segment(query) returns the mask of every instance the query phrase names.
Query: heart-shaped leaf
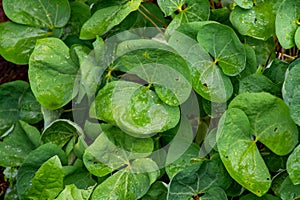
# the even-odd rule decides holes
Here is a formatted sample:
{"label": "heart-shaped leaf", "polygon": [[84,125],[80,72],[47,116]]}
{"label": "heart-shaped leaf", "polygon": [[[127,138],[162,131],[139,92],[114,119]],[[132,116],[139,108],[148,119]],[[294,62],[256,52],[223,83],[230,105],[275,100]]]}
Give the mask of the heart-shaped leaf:
{"label": "heart-shaped leaf", "polygon": [[198,33],[197,38],[199,43],[214,59],[214,64],[217,64],[222,70],[225,74],[230,76],[234,76],[238,74],[243,71],[246,65],[246,55],[245,48],[233,30],[228,26],[216,23],[210,23],[203,26]]}
{"label": "heart-shaped leaf", "polygon": [[13,0],[3,0],[3,6],[5,13],[8,17],[8,18],[17,23],[38,27],[51,29],[63,27],[65,25],[66,25],[70,17],[70,11],[71,13],[70,6],[68,0],[38,0],[40,1],[32,0],[23,1]]}
{"label": "heart-shaped leaf", "polygon": [[60,108],[70,102],[77,93],[78,89],[75,83],[77,73],[78,69],[73,63],[70,58],[69,53],[69,49],[61,40],[54,38],[46,38],[38,40],[34,50],[30,58],[29,65],[29,69],[28,73],[32,90],[35,96],[40,103],[45,107],[49,109],[54,110]]}

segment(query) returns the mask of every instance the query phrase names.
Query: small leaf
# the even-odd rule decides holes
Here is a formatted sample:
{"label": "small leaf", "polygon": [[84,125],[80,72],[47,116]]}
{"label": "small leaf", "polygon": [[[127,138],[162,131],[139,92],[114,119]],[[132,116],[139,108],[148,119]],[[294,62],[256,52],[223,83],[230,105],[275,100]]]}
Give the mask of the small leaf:
{"label": "small leaf", "polygon": [[282,47],[286,49],[289,49],[295,45],[295,39],[294,41],[296,31],[298,28],[299,19],[300,13],[300,3],[299,1],[291,0],[284,0],[281,4],[277,12],[276,17],[276,35]]}
{"label": "small leaf", "polygon": [[298,75],[300,71],[300,59],[298,59],[291,64],[290,64],[287,71],[286,70],[285,80],[283,84],[282,92],[283,98],[285,102],[288,106],[290,110],[291,116],[292,117],[296,124],[300,125],[300,117],[299,113],[300,103],[299,99],[300,95],[300,87],[299,89],[300,78]]}
{"label": "small leaf", "polygon": [[65,189],[61,192],[57,198],[54,199],[57,200],[84,200],[89,199],[90,196],[93,191],[94,186],[92,186],[86,189],[87,190],[79,189],[73,184],[71,185],[66,185]]}
{"label": "small leaf", "polygon": [[[119,24],[133,11],[137,10],[140,4],[141,4],[141,0],[135,0],[131,1],[128,1],[124,4],[120,6],[112,6],[104,8],[101,9],[95,12],[89,20],[85,22],[81,30],[80,37],[82,39],[83,39],[87,40],[96,38],[97,35],[101,35],[105,33],[115,26]],[[98,25],[101,24],[101,26]]]}
{"label": "small leaf", "polygon": [[54,199],[59,193],[59,192],[63,190],[63,181],[64,175],[59,157],[56,155],[51,158],[41,165],[41,166],[37,171],[34,176],[32,180],[32,185],[26,197],[34,200],[47,199]]}
{"label": "small leaf", "polygon": [[[108,200],[113,199],[118,200],[122,200],[126,199],[131,200],[138,199],[145,195],[149,189],[152,182],[149,173],[147,173],[150,167],[152,171],[158,170],[158,168],[155,163],[155,162],[147,158],[143,158],[145,159],[140,159],[136,160],[128,167],[117,172],[105,180],[104,182],[97,186],[92,195],[91,200]],[[139,167],[144,167],[148,169],[144,169]]]}
{"label": "small leaf", "polygon": [[289,157],[286,164],[287,170],[288,173],[290,178],[294,185],[300,184],[300,167],[299,163],[300,149],[300,145],[298,146],[297,146]]}
{"label": "small leaf", "polygon": [[68,0],[51,0],[51,2],[48,0],[38,0],[40,1],[32,0],[23,1],[13,0],[3,0],[3,6],[5,13],[9,19],[17,23],[23,24],[36,27],[47,28],[51,29],[63,27],[68,22],[70,15],[70,6]]}
{"label": "small leaf", "polygon": [[42,115],[40,110],[41,108],[40,104],[36,100],[31,91],[28,83],[23,81],[14,81],[0,85],[0,137],[7,131],[8,131],[12,128],[13,124],[19,120],[22,120],[28,123],[37,123],[42,119]]}
{"label": "small leaf", "polygon": [[197,39],[201,46],[203,46],[206,51],[214,58],[214,63],[219,65],[225,75],[234,76],[238,74],[243,71],[246,65],[246,53],[244,47],[235,33],[231,28],[225,25],[215,23],[211,23],[203,26],[198,33]]}
{"label": "small leaf", "polygon": [[240,34],[250,36],[257,39],[266,40],[274,35],[275,35],[275,18],[277,9],[276,0],[265,0],[258,3],[250,9],[248,10],[239,7],[239,6],[235,7],[230,16],[230,20],[233,26],[238,30]]}
{"label": "small leaf", "polygon": [[51,110],[54,110],[60,108],[70,102],[75,95],[78,91],[75,81],[78,69],[72,62],[69,55],[69,50],[67,46],[60,40],[55,38],[47,38],[38,40],[34,50],[30,58],[29,65],[29,69],[28,74],[32,90],[35,96],[40,103],[45,107]]}
{"label": "small leaf", "polygon": [[44,143],[51,143],[55,144],[61,148],[63,148],[73,137],[77,138],[79,135],[83,135],[83,131],[82,130],[78,125],[71,121],[62,119],[60,119],[51,123],[43,132],[41,137],[41,141]]}

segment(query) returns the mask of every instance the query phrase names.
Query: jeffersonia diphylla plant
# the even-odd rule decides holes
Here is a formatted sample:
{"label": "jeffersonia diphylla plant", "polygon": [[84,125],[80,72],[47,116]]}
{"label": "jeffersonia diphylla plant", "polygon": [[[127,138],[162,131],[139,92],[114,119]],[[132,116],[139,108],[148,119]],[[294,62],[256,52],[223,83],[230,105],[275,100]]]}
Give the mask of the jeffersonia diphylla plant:
{"label": "jeffersonia diphylla plant", "polygon": [[198,199],[300,199],[299,137],[300,77],[300,62],[298,58],[300,1],[288,0],[159,0],[155,1],[127,0],[104,1],[100,0],[3,0],[3,8],[10,21],[0,24],[0,53],[6,60],[18,64],[28,64],[29,83],[22,81],[14,81],[0,85],[0,166],[5,168],[4,173],[11,186],[6,192],[4,199],[141,199],[166,199],[175,200]]}

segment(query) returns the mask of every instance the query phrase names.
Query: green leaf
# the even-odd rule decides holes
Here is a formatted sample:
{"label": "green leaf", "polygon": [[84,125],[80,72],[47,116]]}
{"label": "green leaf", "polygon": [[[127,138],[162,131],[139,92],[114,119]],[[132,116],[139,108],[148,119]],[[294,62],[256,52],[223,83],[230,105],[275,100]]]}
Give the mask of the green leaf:
{"label": "green leaf", "polygon": [[300,145],[298,145],[294,150],[290,156],[289,157],[286,164],[287,170],[288,173],[290,178],[294,185],[300,184],[300,167],[299,163],[300,149]]}
{"label": "green leaf", "polygon": [[279,189],[280,198],[283,200],[291,200],[291,199],[295,200],[300,198],[300,185],[294,185],[290,179],[290,177],[286,177],[286,178],[281,185]]}
{"label": "green leaf", "polygon": [[[211,199],[217,195],[218,199],[227,199],[224,191],[222,190],[228,188],[231,182],[231,180],[226,171],[219,157],[214,155],[210,160],[206,160],[193,165],[181,171],[174,176],[171,180],[169,185],[168,198],[170,200],[183,200],[190,199],[197,196],[207,195],[206,198]],[[220,187],[220,189],[215,189],[215,187]],[[217,190],[219,192],[212,192]]]}
{"label": "green leaf", "polygon": [[35,174],[43,164],[44,163],[51,158],[56,155],[59,157],[62,164],[66,164],[67,163],[67,159],[65,153],[59,148],[56,145],[52,144],[45,144],[34,150],[27,156],[22,165],[18,170],[17,181],[16,185],[17,185],[18,194],[21,199],[25,197],[31,189],[32,187],[32,181],[35,176]]}
{"label": "green leaf", "polygon": [[[128,1],[122,5],[118,6],[112,6],[101,9],[95,12],[89,20],[85,22],[81,30],[80,37],[82,39],[83,39],[87,40],[96,38],[97,35],[101,35],[105,33],[111,29],[115,26],[119,24],[133,11],[137,10],[140,5],[142,1],[140,0],[130,0],[132,1]],[[101,24],[101,26],[98,25]]]}
{"label": "green leaf", "polygon": [[[224,74],[220,68],[214,63],[208,53],[192,38],[180,32],[175,32],[170,38],[168,42],[181,56],[189,62],[190,66],[191,76],[193,89],[204,98],[210,100],[214,102],[224,102],[228,100],[232,95],[233,89],[230,79],[226,76]],[[195,32],[191,28],[190,31]],[[190,23],[186,25],[193,25]]]}
{"label": "green leaf", "polygon": [[243,71],[246,65],[246,53],[244,47],[235,33],[231,28],[225,25],[215,23],[211,23],[203,26],[198,33],[197,39],[201,46],[203,46],[206,51],[214,58],[214,63],[218,65],[226,75],[233,76],[238,74]]}
{"label": "green leaf", "polygon": [[[281,156],[286,155],[292,151],[298,142],[298,132],[296,127],[290,115],[289,110],[285,103],[281,99],[271,95],[267,93],[261,92],[263,93],[244,93],[239,95],[230,103],[229,108],[237,108],[241,110],[246,114],[248,118],[250,123],[251,135],[256,136],[255,140],[259,141],[268,147],[274,153]],[[279,140],[283,142],[279,144],[277,141]]]}
{"label": "green leaf", "polygon": [[41,166],[37,171],[34,176],[31,182],[32,184],[30,189],[26,197],[32,199],[32,200],[49,199],[54,199],[63,189],[63,181],[64,175],[59,157],[56,155],[51,158],[41,165]]}
{"label": "green leaf", "polygon": [[116,62],[119,67],[128,73],[133,74],[138,76],[152,85],[153,83],[156,94],[163,102],[171,106],[178,106],[187,100],[191,91],[189,68],[185,60],[178,55],[168,46],[162,43],[151,40],[141,39],[139,40],[130,40],[122,43],[118,46],[117,55],[121,56]]}
{"label": "green leaf", "polygon": [[163,200],[167,199],[167,187],[165,183],[158,181],[151,185],[151,186],[147,193],[143,196],[141,200]]}
{"label": "green leaf", "polygon": [[264,195],[261,197],[257,197],[257,196],[253,194],[249,194],[244,196],[243,196],[239,199],[242,200],[260,200],[258,199],[265,200],[280,200],[280,198],[269,194]]}
{"label": "green leaf", "polygon": [[[298,131],[289,114],[289,110],[282,100],[267,93],[243,93],[234,98],[229,105],[229,108],[222,117],[219,123],[217,137],[217,143],[221,158],[229,174],[240,184],[258,196],[261,196],[269,190],[271,181],[269,172],[255,144],[259,141],[266,146],[277,155],[285,155],[291,152],[298,142]],[[278,143],[279,139],[282,143]]]}
{"label": "green leaf", "polygon": [[144,158],[142,159],[138,159],[132,162],[132,164],[126,168],[119,171],[114,174],[105,180],[104,182],[97,186],[92,195],[91,200],[108,200],[113,199],[118,200],[122,200],[126,199],[131,200],[139,199],[140,198],[147,193],[152,183],[154,182],[151,173],[147,173],[151,168],[151,171],[157,171],[158,168],[155,162],[148,158]]}
{"label": "green leaf", "polygon": [[39,28],[30,27],[18,24],[11,22],[0,23],[0,55],[8,61],[18,64],[28,64],[29,57],[33,50],[37,39],[46,37],[52,34],[48,32]]}
{"label": "green leaf", "polygon": [[248,9],[252,8],[254,3],[253,0],[235,0],[234,2],[239,6],[242,8],[247,9]]}
{"label": "green leaf", "polygon": [[268,92],[272,94],[277,96],[281,96],[281,90],[280,86],[275,84],[269,79],[265,76],[261,74],[253,74],[251,75],[246,77],[240,81],[239,93],[252,92],[252,93],[259,92]]}
{"label": "green leaf", "polygon": [[71,185],[66,185],[65,189],[61,192],[57,198],[54,199],[57,200],[86,200],[90,198],[92,191],[93,193],[94,186],[92,186],[86,189],[87,190],[79,189],[73,184]]}
{"label": "green leaf", "polygon": [[246,114],[242,110],[235,108],[231,108],[226,111],[222,117],[219,123],[218,131],[217,136],[217,143],[221,158],[227,170],[232,178],[247,189],[258,196],[261,196],[266,193],[269,189],[271,185],[271,178],[267,168],[256,146],[256,141],[251,140],[250,123]]}
{"label": "green leaf", "polygon": [[72,62],[69,55],[69,50],[67,46],[60,40],[55,38],[47,38],[38,40],[34,50],[30,58],[29,63],[29,69],[28,74],[32,90],[35,96],[40,103],[45,107],[51,110],[54,110],[60,108],[66,104],[71,101],[78,91],[75,81],[78,69]]}
{"label": "green leaf", "polygon": [[298,27],[295,33],[295,38],[294,36],[295,40],[295,43],[298,49],[300,48],[300,28]]}
{"label": "green leaf", "polygon": [[295,45],[295,39],[294,41],[296,30],[297,30],[299,25],[300,11],[300,3],[299,1],[289,0],[284,0],[281,4],[277,12],[276,17],[276,35],[282,47],[286,49],[289,49]]}
{"label": "green leaf", "polygon": [[44,143],[51,143],[55,144],[61,148],[63,148],[73,137],[77,138],[79,135],[83,135],[83,131],[82,130],[78,125],[71,121],[63,119],[59,119],[51,123],[43,132],[41,137],[41,141]]}
{"label": "green leaf", "polygon": [[37,129],[21,121],[16,123],[13,131],[0,142],[0,166],[7,167],[11,167],[20,166],[23,162],[26,157],[31,151],[37,147],[36,138],[39,140],[40,135]]}
{"label": "green leaf", "polygon": [[230,16],[230,20],[233,26],[238,30],[240,34],[250,36],[254,38],[262,40],[266,40],[274,35],[275,35],[275,21],[276,13],[278,5],[276,0],[263,0],[265,1],[260,1],[254,6],[248,10],[242,8],[238,6],[235,7]]}
{"label": "green leaf", "polygon": [[[179,172],[185,169],[195,162],[194,159],[196,160],[198,158],[200,149],[199,146],[194,143],[180,156],[180,157],[173,162],[170,163],[165,169],[167,174],[170,179],[173,177]],[[178,152],[174,152],[175,150],[173,147],[173,151],[171,148],[167,156],[167,160],[174,160],[173,158],[169,158],[173,156]],[[180,147],[175,147],[177,148],[176,150],[180,149]]]}
{"label": "green leaf", "polygon": [[115,127],[101,133],[94,142],[94,143],[89,146],[84,153],[83,160],[88,170],[93,174],[97,176],[104,176],[113,171],[123,166],[128,164],[132,159],[142,158],[146,157],[152,153],[154,146],[152,138],[139,138],[133,137],[123,132]]}
{"label": "green leaf", "polygon": [[32,0],[23,1],[13,0],[3,0],[3,6],[5,13],[9,19],[17,23],[38,27],[44,28],[48,28],[50,29],[63,27],[68,22],[70,15],[70,6],[68,0],[38,0],[40,1]]}
{"label": "green leaf", "polygon": [[98,93],[95,100],[97,118],[104,121],[117,125],[124,131],[139,135],[145,135],[157,132],[162,132],[171,128],[175,127],[179,120],[180,115],[178,107],[172,107],[167,105],[160,101],[160,100],[154,92],[147,87],[141,85],[133,82],[123,81],[116,81],[108,83],[104,88],[102,88]]}
{"label": "green leaf", "polygon": [[12,128],[13,124],[19,120],[22,120],[28,123],[37,123],[42,119],[42,115],[40,110],[41,108],[40,104],[36,100],[31,91],[28,83],[23,81],[14,81],[0,85],[0,137]]}
{"label": "green leaf", "polygon": [[286,70],[285,80],[283,84],[282,92],[283,98],[285,102],[288,106],[290,110],[291,116],[292,117],[296,124],[300,125],[300,117],[299,113],[300,103],[299,99],[300,95],[300,87],[299,89],[300,78],[298,75],[300,71],[300,59],[298,59],[291,64],[290,64],[287,71]]}

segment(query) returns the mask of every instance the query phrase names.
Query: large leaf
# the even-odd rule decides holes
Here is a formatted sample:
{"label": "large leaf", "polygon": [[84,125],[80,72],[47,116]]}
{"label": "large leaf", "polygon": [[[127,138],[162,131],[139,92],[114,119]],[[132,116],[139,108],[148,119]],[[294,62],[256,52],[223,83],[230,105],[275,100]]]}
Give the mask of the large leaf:
{"label": "large leaf", "polygon": [[47,28],[51,29],[56,28],[62,27],[68,22],[70,15],[70,8],[68,0],[29,0],[25,1],[11,0],[3,0],[3,6],[5,13],[9,19],[17,23],[24,24],[31,26]]}
{"label": "large leaf", "polygon": [[[117,172],[105,180],[104,182],[97,186],[92,195],[91,200],[108,200],[112,199],[117,200],[125,200],[123,199],[133,200],[141,198],[149,189],[151,185],[156,179],[158,175],[155,171],[158,170],[156,163],[150,159],[145,158],[143,159],[138,159],[132,162],[130,166]],[[154,171],[154,175],[151,173],[145,173],[149,170]]]}
{"label": "large leaf", "polygon": [[[214,155],[211,160],[206,160],[190,166],[176,174],[171,180],[169,187],[168,196],[168,200],[184,200],[192,198],[196,198],[205,194],[211,197],[207,199],[210,199],[213,197],[220,199],[227,199],[224,190],[222,193],[222,189],[228,188],[231,182],[231,180],[224,167],[219,157]],[[212,192],[212,190],[215,191],[215,187],[219,187],[221,188],[216,190],[219,192]]]}
{"label": "large leaf", "polygon": [[127,1],[125,4],[117,6],[112,6],[101,9],[95,12],[89,20],[85,22],[81,30],[80,37],[82,39],[94,39],[97,35],[101,35],[105,33],[115,26],[122,22],[131,12],[137,10],[141,2],[141,0],[135,0],[131,1]]}
{"label": "large leaf", "polygon": [[282,47],[288,49],[294,46],[295,45],[295,41],[294,39],[296,31],[297,30],[299,25],[300,11],[300,3],[299,1],[291,0],[284,0],[280,6],[277,12],[276,17],[276,35]]}
{"label": "large leaf", "polygon": [[38,101],[45,107],[49,109],[54,110],[59,108],[67,104],[75,96],[78,91],[75,82],[76,77],[78,68],[73,64],[70,58],[69,54],[69,50],[67,46],[60,40],[55,38],[47,38],[38,40],[34,50],[30,58],[29,63],[29,69],[28,73],[31,86],[33,92]]}
{"label": "large leaf", "polygon": [[275,196],[273,196],[269,194],[264,195],[261,197],[257,197],[257,196],[253,194],[250,194],[243,196],[239,199],[242,200],[280,200],[280,198]]}
{"label": "large leaf", "polygon": [[13,126],[14,123],[19,120],[22,120],[29,123],[37,123],[42,119],[42,115],[40,110],[41,108],[40,104],[37,102],[30,89],[29,84],[23,81],[15,81],[0,85],[0,137]]}
{"label": "large leaf", "polygon": [[191,91],[190,78],[190,74],[188,66],[185,60],[175,53],[173,49],[162,43],[151,40],[139,39],[141,40],[132,40],[121,43],[118,47],[117,52],[118,56],[122,56],[115,63],[128,73],[135,74],[152,85],[153,83],[155,91],[161,100],[167,104],[172,106],[176,106],[181,104],[187,100]]}
{"label": "large leaf", "polygon": [[167,185],[162,182],[158,181],[154,183],[148,191],[142,198],[142,200],[163,200],[167,199]]}
{"label": "large leaf", "polygon": [[[221,69],[214,63],[208,53],[199,45],[197,41],[187,35],[180,32],[174,32],[170,38],[168,42],[179,54],[189,62],[190,66],[191,76],[193,89],[204,98],[210,100],[214,102],[225,102],[232,96],[233,88],[229,77],[225,76]],[[189,31],[194,32],[192,29],[188,29]],[[186,24],[191,25],[192,23]]]}
{"label": "large leaf", "polygon": [[198,41],[214,59],[214,63],[221,67],[225,75],[234,76],[238,74],[243,71],[246,65],[246,53],[244,47],[235,33],[231,28],[225,25],[214,23],[210,23],[203,26],[198,33],[197,38]]}
{"label": "large leaf", "polygon": [[63,184],[64,172],[63,172],[61,163],[59,157],[56,155],[51,158],[41,165],[41,166],[37,171],[34,176],[31,182],[32,184],[30,189],[26,197],[32,199],[32,200],[49,199],[54,199],[59,193],[59,192],[63,190]]}
{"label": "large leaf", "polygon": [[97,138],[92,145],[87,148],[84,154],[83,160],[88,170],[93,174],[97,176],[104,176],[113,171],[129,164],[130,160],[134,159],[146,157],[152,153],[154,146],[152,138],[136,138],[124,133],[119,129],[114,127],[104,132],[99,136]]}
{"label": "large leaf", "polygon": [[300,163],[299,159],[300,153],[300,145],[298,146],[297,146],[289,157],[286,164],[287,171],[291,180],[295,185],[300,184]]}
{"label": "large leaf", "polygon": [[94,186],[92,186],[85,190],[81,189],[79,189],[73,184],[71,185],[66,185],[65,189],[61,192],[57,198],[54,199],[57,200],[86,200],[90,197],[93,190]]}
{"label": "large leaf", "polygon": [[286,72],[285,80],[283,84],[282,92],[283,98],[285,102],[289,107],[291,113],[291,117],[292,117],[296,124],[300,125],[300,103],[299,99],[300,95],[300,89],[299,85],[300,81],[300,77],[298,75],[300,71],[300,59],[298,59],[291,64],[290,64],[287,71]]}
{"label": "large leaf", "polygon": [[275,17],[278,6],[276,0],[266,0],[262,1],[258,1],[252,8],[248,10],[241,8],[238,6],[232,11],[230,16],[230,20],[234,27],[243,35],[251,36],[251,37],[263,40],[266,40],[271,37],[275,34]]}
{"label": "large leaf", "polygon": [[7,167],[11,167],[20,166],[23,162],[27,155],[34,149],[38,146],[39,142],[40,133],[39,132],[36,128],[29,125],[24,122],[20,121],[19,123],[15,123],[15,126],[13,131],[0,142],[0,166]]}
{"label": "large leaf", "polygon": [[[267,93],[244,93],[239,95],[230,103],[228,111],[223,115],[219,124],[217,136],[217,143],[221,158],[227,170],[233,178],[247,189],[259,196],[261,196],[267,192],[271,183],[270,174],[262,158],[256,145],[258,141],[267,146],[270,150],[279,155],[285,155],[292,151],[298,141],[298,136],[297,129],[291,118],[287,107],[282,100]],[[279,140],[285,142],[278,143]]]}
{"label": "large leaf", "polygon": [[59,148],[56,145],[52,144],[45,144],[36,149],[29,154],[24,161],[21,167],[19,168],[17,178],[17,188],[20,199],[24,198],[32,188],[32,180],[34,179],[35,175],[35,174],[43,164],[44,163],[51,158],[56,155],[58,156],[62,164],[66,164],[67,163],[67,159],[65,153]]}
{"label": "large leaf", "polygon": [[98,93],[95,100],[97,118],[119,126],[124,131],[140,135],[145,135],[157,132],[161,132],[169,129],[175,127],[179,120],[180,115],[178,107],[172,107],[167,105],[160,101],[160,100],[154,92],[148,88],[137,83],[125,81],[115,81],[110,83],[109,83],[103,88]]}
{"label": "large leaf", "polygon": [[61,148],[65,146],[72,138],[76,138],[80,135],[84,135],[82,130],[78,125],[73,122],[68,120],[61,119],[53,122],[44,130],[41,137],[41,141],[44,143],[51,143],[55,144]]}
{"label": "large leaf", "polygon": [[235,3],[242,8],[247,9],[248,9],[252,8],[254,3],[253,0],[234,0]]}
{"label": "large leaf", "polygon": [[18,24],[11,22],[0,23],[0,54],[7,60],[14,63],[19,64],[27,64],[29,60],[29,57],[33,50],[37,39],[49,36],[52,34],[48,32],[39,28],[30,27],[23,25]]}

